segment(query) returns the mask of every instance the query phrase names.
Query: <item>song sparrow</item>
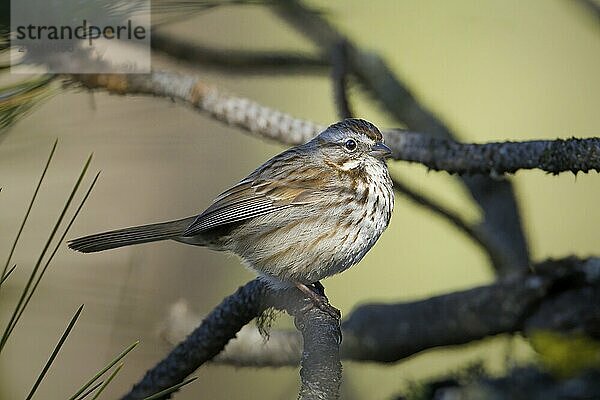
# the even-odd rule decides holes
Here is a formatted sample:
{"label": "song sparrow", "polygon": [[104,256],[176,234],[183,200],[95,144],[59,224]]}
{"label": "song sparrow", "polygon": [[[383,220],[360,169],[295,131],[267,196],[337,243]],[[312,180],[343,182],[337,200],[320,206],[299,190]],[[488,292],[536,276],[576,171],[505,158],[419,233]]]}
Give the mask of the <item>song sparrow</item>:
{"label": "song sparrow", "polygon": [[237,184],[217,197],[210,207],[199,215],[173,221],[127,228],[78,238],[69,243],[70,248],[86,253],[142,243],[170,239],[189,244],[230,251],[241,257],[248,266],[274,287],[296,286],[314,300],[318,297],[307,285],[315,284],[322,279],[343,271],[359,262],[375,243],[388,225],[392,213],[394,196],[391,180],[384,159],[391,154],[378,128],[363,119],[347,119],[329,127],[309,142],[289,149],[274,157]]}

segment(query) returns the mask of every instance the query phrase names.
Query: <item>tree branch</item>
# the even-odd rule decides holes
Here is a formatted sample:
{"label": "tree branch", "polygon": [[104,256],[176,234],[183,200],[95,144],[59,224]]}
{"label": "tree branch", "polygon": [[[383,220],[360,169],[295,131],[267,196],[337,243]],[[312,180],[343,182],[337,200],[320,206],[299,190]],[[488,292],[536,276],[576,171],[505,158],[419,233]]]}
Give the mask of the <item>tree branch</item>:
{"label": "tree branch", "polygon": [[394,189],[415,203],[424,207],[448,221],[476,243],[485,251],[489,258],[492,265],[502,264],[504,255],[501,250],[496,248],[494,241],[492,240],[479,230],[477,226],[470,224],[458,215],[445,207],[434,199],[414,191],[404,183],[393,177]]}
{"label": "tree branch", "polygon": [[[600,138],[545,141],[504,142],[483,144],[462,144],[449,139],[442,139],[421,133],[393,130],[384,132],[386,143],[393,149],[393,158],[397,160],[419,162],[431,169],[460,174],[478,174],[495,175],[515,172],[520,169],[540,169],[554,174],[565,171],[600,171]],[[308,120],[303,120],[262,105],[248,99],[225,93],[198,78],[166,72],[154,72],[148,75],[138,74],[101,74],[75,75],[71,77],[90,89],[105,89],[111,93],[123,95],[142,94],[175,99],[182,101],[226,124],[241,128],[251,133],[289,145],[305,143],[326,127]]]}
{"label": "tree branch", "polygon": [[113,94],[126,95],[133,95],[140,94],[173,99],[181,101],[228,125],[238,127],[251,133],[289,145],[295,145],[307,142],[326,127],[310,121],[295,118],[290,115],[262,105],[248,99],[226,93],[196,77],[167,72],[153,72],[149,74],[99,74],[71,75],[72,79],[90,89],[104,89]]}
{"label": "tree branch", "polygon": [[183,41],[159,31],[153,31],[151,45],[153,49],[159,51],[177,59],[177,60],[217,69],[221,72],[252,74],[290,74],[294,73],[305,75],[312,73],[319,74],[325,74],[329,63],[321,57],[298,52],[280,51],[254,51],[235,49],[227,49],[213,48],[190,42]]}
{"label": "tree branch", "polygon": [[272,291],[262,281],[255,279],[239,289],[216,307],[188,337],[174,348],[171,353],[146,373],[144,377],[122,399],[127,400],[139,400],[175,385],[181,382],[200,366],[214,358],[237,333],[244,326],[268,308],[273,307],[286,311],[295,318],[296,325],[304,338],[304,346],[300,373],[302,382],[299,396],[300,400],[319,399],[338,399],[341,379],[341,366],[339,354],[340,335],[339,320],[315,307],[307,307],[307,301],[297,289]]}
{"label": "tree branch", "polygon": [[529,365],[513,367],[500,376],[486,372],[482,365],[474,365],[467,369],[462,369],[428,381],[419,383],[418,397],[408,391],[394,395],[394,399],[418,398],[424,400],[516,400],[586,400],[597,399],[600,392],[600,370],[592,368],[576,371],[578,366],[570,366],[576,373],[567,377],[549,373],[547,366],[530,363]]}
{"label": "tree branch", "polygon": [[495,176],[507,173],[513,173],[521,169],[539,169],[554,174],[567,171],[587,173],[590,169],[600,173],[600,138],[541,140],[518,142],[500,142],[481,144],[465,144],[446,139],[442,139],[420,133],[396,131],[391,131],[386,133],[386,142],[392,149],[394,158],[400,160],[418,162],[433,170],[462,174],[482,174]]}
{"label": "tree branch", "polygon": [[354,114],[351,109],[347,91],[348,79],[348,49],[346,41],[341,41],[333,47],[331,54],[332,72],[331,70],[334,98],[340,119],[352,118]]}
{"label": "tree branch", "polygon": [[578,0],[574,3],[579,3],[582,7],[594,17],[596,22],[600,22],[600,5],[597,1],[591,0]]}
{"label": "tree branch", "polygon": [[266,292],[266,288],[264,284],[256,279],[242,287],[234,294],[228,297],[207,316],[199,327],[190,334],[186,340],[182,342],[164,359],[146,373],[142,380],[133,387],[130,392],[123,397],[124,400],[139,400],[154,394],[181,382],[201,365],[210,360],[222,350],[230,339],[245,325],[258,315],[262,310],[261,306],[263,297]]}
{"label": "tree branch", "polygon": [[342,376],[342,367],[340,359],[340,344],[342,340],[339,320],[334,319],[331,315],[313,307],[305,313],[295,311],[295,319],[296,327],[301,331],[304,345],[300,365],[301,386],[298,398],[302,400],[330,400],[338,399]]}
{"label": "tree branch", "polygon": [[[270,367],[297,366],[300,362],[302,351],[302,344],[303,338],[297,331],[291,330],[271,330],[268,341],[265,341],[256,327],[246,326],[227,346],[221,353],[211,361],[217,364],[223,364],[244,367]],[[197,323],[199,319],[194,319],[194,323]]]}
{"label": "tree branch", "polygon": [[[535,265],[535,271],[524,275],[514,275],[504,278],[493,284],[413,302],[393,304],[370,304],[358,306],[342,324],[343,340],[341,350],[342,359],[351,360],[383,362],[395,362],[430,348],[463,344],[498,334],[522,332],[526,334],[536,329],[545,329],[578,332],[600,338],[600,309],[597,302],[600,298],[600,257],[583,260],[571,258],[546,261]],[[256,336],[248,332],[231,343],[214,361],[239,366],[272,366],[297,365],[300,358],[297,345],[299,338],[296,333],[274,331],[273,340],[261,345],[256,341]]]}
{"label": "tree branch", "polygon": [[[553,303],[556,295],[581,290],[584,286],[600,290],[600,259],[578,260],[573,257],[561,260],[544,262],[536,266],[536,272],[525,276],[514,275],[503,279],[494,284],[460,292],[452,293],[413,303],[389,305],[375,304],[362,306],[355,310],[342,325],[344,336],[343,356],[358,360],[393,362],[430,348],[462,344],[503,333],[527,332],[530,325],[546,309],[545,304]],[[549,329],[559,329],[560,321],[567,317],[582,307],[589,309],[589,305],[586,301],[571,303],[553,314],[553,319],[547,319]],[[600,322],[600,309],[587,316],[594,319],[597,327]]]}

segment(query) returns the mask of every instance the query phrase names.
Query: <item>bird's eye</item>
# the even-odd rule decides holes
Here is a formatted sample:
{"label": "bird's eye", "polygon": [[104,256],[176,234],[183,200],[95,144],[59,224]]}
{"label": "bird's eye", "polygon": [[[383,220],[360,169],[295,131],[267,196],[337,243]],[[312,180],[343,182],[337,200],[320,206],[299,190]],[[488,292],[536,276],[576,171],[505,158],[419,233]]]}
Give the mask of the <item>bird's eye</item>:
{"label": "bird's eye", "polygon": [[349,151],[353,151],[356,149],[357,145],[356,141],[352,139],[348,139],[345,143],[344,145],[347,150]]}

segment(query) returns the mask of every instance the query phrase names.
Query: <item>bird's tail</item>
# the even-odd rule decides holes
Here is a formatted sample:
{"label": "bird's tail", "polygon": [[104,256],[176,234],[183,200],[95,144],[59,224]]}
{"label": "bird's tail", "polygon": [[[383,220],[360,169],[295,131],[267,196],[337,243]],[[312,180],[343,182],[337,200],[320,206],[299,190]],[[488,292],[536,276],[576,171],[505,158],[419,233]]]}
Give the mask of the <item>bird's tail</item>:
{"label": "bird's tail", "polygon": [[196,217],[189,217],[184,219],[127,228],[95,234],[75,239],[69,242],[68,245],[71,249],[85,253],[96,252],[131,245],[177,238],[193,223]]}

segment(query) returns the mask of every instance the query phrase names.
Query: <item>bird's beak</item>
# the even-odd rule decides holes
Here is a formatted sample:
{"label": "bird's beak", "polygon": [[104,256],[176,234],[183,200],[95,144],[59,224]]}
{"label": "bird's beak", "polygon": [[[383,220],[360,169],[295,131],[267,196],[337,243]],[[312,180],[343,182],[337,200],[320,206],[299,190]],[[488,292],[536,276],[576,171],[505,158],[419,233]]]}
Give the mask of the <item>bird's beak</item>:
{"label": "bird's beak", "polygon": [[372,146],[370,151],[369,154],[374,157],[383,159],[384,158],[390,157],[392,152],[390,148],[382,142],[378,142]]}

